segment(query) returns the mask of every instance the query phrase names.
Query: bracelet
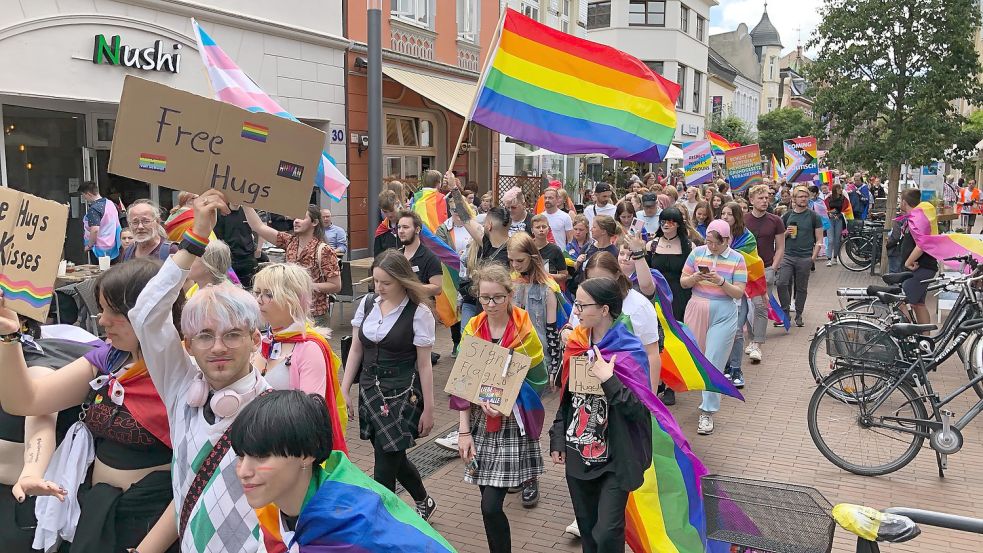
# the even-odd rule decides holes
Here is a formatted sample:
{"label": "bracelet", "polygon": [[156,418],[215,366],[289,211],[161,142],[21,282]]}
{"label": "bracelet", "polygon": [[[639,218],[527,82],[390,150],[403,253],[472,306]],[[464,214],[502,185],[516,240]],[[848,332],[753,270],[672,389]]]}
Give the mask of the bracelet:
{"label": "bracelet", "polygon": [[470,436],[471,434],[471,432],[470,431],[464,432],[460,432],[459,430],[458,434],[459,438],[461,436]]}
{"label": "bracelet", "polygon": [[5,343],[11,343],[20,342],[22,335],[21,331],[17,331],[9,334],[0,335],[0,342]]}
{"label": "bracelet", "polygon": [[181,248],[187,251],[197,257],[202,257],[209,242],[209,238],[204,238],[197,235],[190,230],[186,230],[182,237]]}

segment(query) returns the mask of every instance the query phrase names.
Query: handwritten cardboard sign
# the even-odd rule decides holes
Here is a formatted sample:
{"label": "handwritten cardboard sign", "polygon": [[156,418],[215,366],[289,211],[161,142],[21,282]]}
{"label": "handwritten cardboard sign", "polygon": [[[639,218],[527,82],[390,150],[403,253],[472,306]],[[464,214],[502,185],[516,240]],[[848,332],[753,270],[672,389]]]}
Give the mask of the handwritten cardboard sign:
{"label": "handwritten cardboard sign", "polygon": [[68,206],[5,187],[0,187],[0,287],[3,291],[6,306],[20,314],[41,322],[46,320],[53,295],[53,285],[57,276],[67,228]]}
{"label": "handwritten cardboard sign", "polygon": [[458,356],[445,386],[445,392],[475,404],[487,400],[500,414],[507,415],[511,413],[523,381],[531,365],[531,359],[524,354],[513,352],[507,370],[505,366],[511,350],[472,336],[464,336],[461,341]]}
{"label": "handwritten cardboard sign", "polygon": [[593,374],[593,363],[584,355],[570,358],[570,372],[568,382],[568,390],[574,393],[582,393],[592,395],[604,395],[599,378]]}
{"label": "handwritten cardboard sign", "polygon": [[324,133],[312,127],[267,113],[255,113],[224,103],[128,75],[125,80],[116,122],[108,172],[180,190],[201,193],[211,188],[221,190],[231,202],[274,212],[289,217],[301,217],[306,214],[325,140]]}

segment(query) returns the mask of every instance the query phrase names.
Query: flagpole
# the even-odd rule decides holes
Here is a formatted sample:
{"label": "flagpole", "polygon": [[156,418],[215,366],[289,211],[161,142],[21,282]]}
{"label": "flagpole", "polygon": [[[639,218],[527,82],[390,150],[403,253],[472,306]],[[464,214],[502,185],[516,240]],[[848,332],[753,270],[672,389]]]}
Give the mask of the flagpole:
{"label": "flagpole", "polygon": [[505,8],[502,12],[494,35],[485,56],[474,96],[467,114],[464,118],[457,142],[449,162],[448,172],[452,170],[455,163],[469,123],[473,114],[478,97],[487,77],[487,69],[490,62],[493,58],[493,53],[497,51],[506,15],[509,8]]}

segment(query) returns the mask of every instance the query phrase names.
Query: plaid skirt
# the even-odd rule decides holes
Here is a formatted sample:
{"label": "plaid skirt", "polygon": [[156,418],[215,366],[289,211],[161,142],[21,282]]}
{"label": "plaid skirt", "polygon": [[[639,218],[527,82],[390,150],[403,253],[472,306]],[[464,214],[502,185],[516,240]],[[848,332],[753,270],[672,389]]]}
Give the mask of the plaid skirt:
{"label": "plaid skirt", "polygon": [[485,423],[486,417],[480,408],[471,408],[471,430],[476,452],[477,470],[473,475],[465,473],[464,482],[477,485],[497,487],[515,487],[544,473],[544,465],[541,448],[538,441],[522,435],[513,415],[503,419],[501,429],[496,432],[487,432]]}
{"label": "plaid skirt", "polygon": [[[422,389],[418,378],[414,375],[411,385],[412,390],[403,389],[395,390],[373,386],[364,386],[360,381],[358,406],[360,438],[371,442],[387,452],[403,451],[416,445],[416,439],[419,435],[418,429],[424,406]],[[383,394],[389,396],[400,395],[392,399],[384,399]]]}

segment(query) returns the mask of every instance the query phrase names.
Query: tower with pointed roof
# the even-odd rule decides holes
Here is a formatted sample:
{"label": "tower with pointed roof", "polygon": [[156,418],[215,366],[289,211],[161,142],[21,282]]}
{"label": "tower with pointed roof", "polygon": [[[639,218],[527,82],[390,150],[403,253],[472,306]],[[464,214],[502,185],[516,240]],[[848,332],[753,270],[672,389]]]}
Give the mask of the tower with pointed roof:
{"label": "tower with pointed roof", "polygon": [[761,70],[762,97],[760,104],[760,113],[764,114],[779,108],[780,70],[780,64],[781,52],[783,47],[780,34],[770,20],[767,10],[767,1],[765,1],[763,14],[759,22],[750,33],[753,45]]}

